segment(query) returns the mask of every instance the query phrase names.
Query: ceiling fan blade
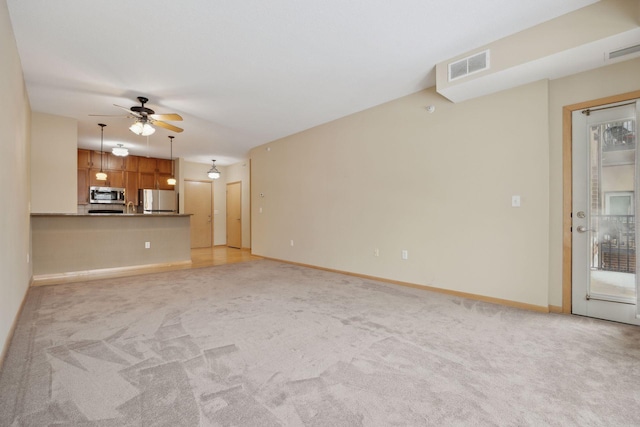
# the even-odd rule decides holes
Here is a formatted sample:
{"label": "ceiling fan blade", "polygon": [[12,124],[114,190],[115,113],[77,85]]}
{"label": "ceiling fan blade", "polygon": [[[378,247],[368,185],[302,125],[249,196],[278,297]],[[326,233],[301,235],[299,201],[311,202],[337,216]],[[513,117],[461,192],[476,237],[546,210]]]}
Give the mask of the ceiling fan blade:
{"label": "ceiling fan blade", "polygon": [[115,104],[113,104],[113,105],[126,111],[130,114],[135,116],[136,117],[141,118],[142,116],[142,115],[129,109],[130,108],[125,107]]}
{"label": "ceiling fan blade", "polygon": [[176,121],[181,121],[184,119],[178,114],[172,113],[170,114],[152,114],[148,116],[155,120]]}
{"label": "ceiling fan blade", "polygon": [[183,131],[183,129],[164,122],[163,121],[155,120],[151,120],[152,125],[156,125],[175,132],[179,133]]}
{"label": "ceiling fan blade", "polygon": [[129,118],[132,116],[128,115],[109,115],[93,114],[89,114],[89,116],[100,117],[107,117],[124,118]]}

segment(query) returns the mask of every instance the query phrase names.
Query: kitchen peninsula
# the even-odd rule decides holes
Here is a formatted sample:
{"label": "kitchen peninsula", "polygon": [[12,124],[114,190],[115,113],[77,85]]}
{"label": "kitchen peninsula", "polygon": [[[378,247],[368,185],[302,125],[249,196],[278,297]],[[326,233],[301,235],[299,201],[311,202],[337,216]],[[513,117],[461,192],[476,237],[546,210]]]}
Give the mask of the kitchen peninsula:
{"label": "kitchen peninsula", "polygon": [[190,264],[190,214],[61,214],[33,213],[31,217],[32,231],[33,285],[41,285],[128,274],[138,271],[167,268]]}

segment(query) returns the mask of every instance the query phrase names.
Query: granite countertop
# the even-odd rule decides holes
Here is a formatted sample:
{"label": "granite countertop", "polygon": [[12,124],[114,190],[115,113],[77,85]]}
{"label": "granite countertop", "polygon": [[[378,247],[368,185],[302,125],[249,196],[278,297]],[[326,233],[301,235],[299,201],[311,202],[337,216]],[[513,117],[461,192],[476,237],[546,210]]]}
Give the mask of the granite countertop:
{"label": "granite countertop", "polygon": [[192,214],[150,214],[128,213],[130,214],[122,213],[113,214],[107,213],[77,214],[78,213],[31,213],[31,216],[36,217],[181,217],[192,216]]}

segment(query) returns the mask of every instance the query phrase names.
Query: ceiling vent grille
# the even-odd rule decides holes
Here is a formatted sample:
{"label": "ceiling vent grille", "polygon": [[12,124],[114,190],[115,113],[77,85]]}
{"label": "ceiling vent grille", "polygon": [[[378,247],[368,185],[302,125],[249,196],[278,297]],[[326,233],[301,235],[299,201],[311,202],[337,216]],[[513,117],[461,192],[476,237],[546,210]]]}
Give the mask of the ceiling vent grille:
{"label": "ceiling vent grille", "polygon": [[487,50],[451,63],[448,65],[449,77],[449,82],[478,72],[489,69],[489,50]]}
{"label": "ceiling vent grille", "polygon": [[622,56],[631,55],[629,54],[640,52],[640,44],[636,45],[621,49],[614,51],[609,52],[609,60],[614,59]]}

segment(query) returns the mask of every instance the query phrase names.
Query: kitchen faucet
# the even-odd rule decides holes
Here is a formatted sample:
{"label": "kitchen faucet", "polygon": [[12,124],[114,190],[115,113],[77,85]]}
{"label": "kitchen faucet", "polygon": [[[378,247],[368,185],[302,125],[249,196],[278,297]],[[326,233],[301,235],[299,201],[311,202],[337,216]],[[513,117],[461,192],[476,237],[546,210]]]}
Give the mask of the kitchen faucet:
{"label": "kitchen faucet", "polygon": [[133,202],[131,201],[129,201],[126,206],[126,211],[127,215],[129,212],[129,206],[131,206],[132,210],[131,214],[132,213],[135,213],[135,207]]}

